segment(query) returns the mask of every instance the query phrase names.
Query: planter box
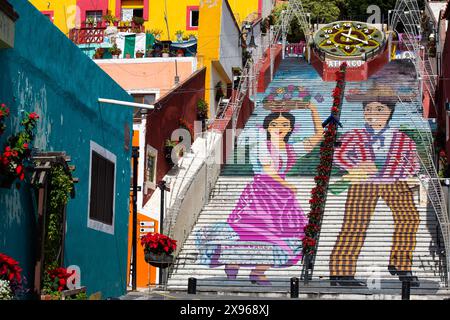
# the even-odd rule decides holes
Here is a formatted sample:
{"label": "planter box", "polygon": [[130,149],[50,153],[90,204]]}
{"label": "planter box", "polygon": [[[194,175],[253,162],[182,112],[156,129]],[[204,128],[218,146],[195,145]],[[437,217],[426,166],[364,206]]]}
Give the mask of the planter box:
{"label": "planter box", "polygon": [[56,298],[51,295],[45,294],[41,294],[40,299],[41,300],[66,300],[67,297],[75,296],[80,293],[82,292],[86,292],[86,287],[81,287],[81,288],[70,290],[65,290],[61,292],[61,297],[60,299]]}

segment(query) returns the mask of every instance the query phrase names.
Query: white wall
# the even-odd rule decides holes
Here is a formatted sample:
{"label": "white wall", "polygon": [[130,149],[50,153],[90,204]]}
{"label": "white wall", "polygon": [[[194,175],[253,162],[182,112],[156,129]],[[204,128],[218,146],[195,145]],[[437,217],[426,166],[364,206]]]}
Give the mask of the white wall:
{"label": "white wall", "polygon": [[242,51],[239,38],[240,36],[240,32],[235,22],[234,23],[233,13],[227,8],[229,7],[223,1],[222,9],[221,22],[220,45],[220,54],[219,56],[220,62],[229,78],[231,80],[233,79],[232,74],[232,67],[238,67],[242,68]]}
{"label": "white wall", "polygon": [[269,16],[274,6],[275,0],[263,0],[262,9],[262,18]]}

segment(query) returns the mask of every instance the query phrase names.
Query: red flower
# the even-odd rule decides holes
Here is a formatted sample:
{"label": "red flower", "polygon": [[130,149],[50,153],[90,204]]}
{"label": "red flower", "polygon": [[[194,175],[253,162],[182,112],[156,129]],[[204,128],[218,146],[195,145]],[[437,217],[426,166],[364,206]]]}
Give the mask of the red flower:
{"label": "red flower", "polygon": [[28,145],[29,147],[28,143],[24,143],[23,146],[24,149],[28,149]]}
{"label": "red flower", "polygon": [[35,120],[39,119],[39,115],[37,113],[33,112],[29,114],[29,119],[34,120]]}

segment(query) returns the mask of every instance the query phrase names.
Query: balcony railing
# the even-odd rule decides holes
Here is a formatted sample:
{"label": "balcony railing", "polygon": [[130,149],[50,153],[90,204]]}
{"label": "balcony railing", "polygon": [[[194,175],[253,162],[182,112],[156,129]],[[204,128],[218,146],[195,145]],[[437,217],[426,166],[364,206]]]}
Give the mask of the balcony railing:
{"label": "balcony railing", "polygon": [[[75,44],[79,44],[102,43],[104,40],[104,31],[106,30],[107,26],[105,22],[98,22],[97,24],[91,25],[86,23],[82,23],[81,27],[72,29],[69,32],[69,37]],[[119,32],[127,32],[140,33],[145,32],[145,27],[142,25],[138,25],[133,22],[129,23],[131,24],[125,26],[120,24],[120,23],[116,26]]]}

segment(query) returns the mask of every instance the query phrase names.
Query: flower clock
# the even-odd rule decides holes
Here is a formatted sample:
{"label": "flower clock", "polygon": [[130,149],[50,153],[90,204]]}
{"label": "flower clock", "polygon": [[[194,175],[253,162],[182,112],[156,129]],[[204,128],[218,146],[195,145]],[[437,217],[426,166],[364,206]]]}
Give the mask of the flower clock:
{"label": "flower clock", "polygon": [[314,41],[318,49],[329,55],[339,57],[360,57],[375,52],[383,46],[386,40],[384,33],[374,25],[371,25],[363,22],[345,21],[340,21],[326,25],[317,31],[314,36]]}
{"label": "flower clock", "polygon": [[310,207],[310,211],[308,215],[309,222],[304,229],[305,236],[302,240],[303,248],[303,255],[308,256],[315,254],[322,216],[325,206],[325,201],[330,177],[332,168],[332,162],[334,150],[334,145],[336,141],[337,127],[340,123],[339,120],[340,111],[342,104],[342,99],[344,91],[345,81],[346,63],[344,62],[336,73],[336,86],[332,93],[333,100],[333,104],[330,110],[331,114],[329,118],[334,121],[324,122],[324,126],[323,139],[320,150],[320,162],[317,168],[317,172],[314,178],[316,185],[311,192]]}
{"label": "flower clock", "polygon": [[[34,112],[30,113],[25,113],[25,117],[22,119],[21,124],[23,130],[16,134],[9,137],[4,145],[0,155],[0,185],[3,187],[9,187],[15,179],[24,180],[26,171],[27,162],[30,158],[31,154],[31,150],[30,145],[34,137],[34,132],[39,116]],[[4,120],[9,116],[9,110],[5,104],[0,104],[0,134],[4,132],[5,128]]]}
{"label": "flower clock", "polygon": [[172,239],[165,235],[157,233],[149,233],[141,238],[141,244],[144,248],[145,258],[147,262],[151,265],[156,267],[165,268],[173,263],[173,258],[172,253],[176,250],[177,246],[177,241]]}

